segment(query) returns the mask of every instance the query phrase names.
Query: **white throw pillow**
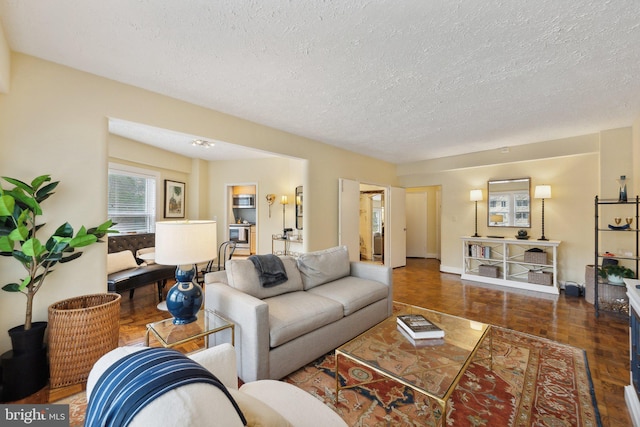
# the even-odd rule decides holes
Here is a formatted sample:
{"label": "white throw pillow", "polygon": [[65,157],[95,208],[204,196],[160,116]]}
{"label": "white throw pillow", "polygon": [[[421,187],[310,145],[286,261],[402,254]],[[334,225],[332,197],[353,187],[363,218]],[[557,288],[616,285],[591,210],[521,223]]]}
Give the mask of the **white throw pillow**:
{"label": "white throw pillow", "polygon": [[107,273],[110,274],[124,270],[139,267],[134,257],[132,252],[129,250],[125,250],[125,251],[113,253],[109,253],[107,256]]}
{"label": "white throw pillow", "polygon": [[339,246],[319,251],[306,253],[300,256],[297,261],[298,267],[301,273],[304,290],[308,290],[316,286],[336,280],[350,275],[350,264],[347,246]]}

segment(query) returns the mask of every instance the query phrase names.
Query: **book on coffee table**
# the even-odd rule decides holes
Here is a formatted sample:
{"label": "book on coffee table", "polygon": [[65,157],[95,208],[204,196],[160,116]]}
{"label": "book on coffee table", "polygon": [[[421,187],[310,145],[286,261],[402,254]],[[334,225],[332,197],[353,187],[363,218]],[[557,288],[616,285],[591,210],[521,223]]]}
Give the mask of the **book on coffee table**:
{"label": "book on coffee table", "polygon": [[397,329],[403,336],[405,338],[414,346],[419,348],[422,347],[429,347],[441,345],[445,343],[444,338],[434,338],[416,339],[412,338],[406,330],[398,324]]}
{"label": "book on coffee table", "polygon": [[445,334],[443,330],[436,325],[429,321],[423,316],[419,314],[406,314],[402,315],[397,315],[397,324],[404,329],[412,339],[443,338]]}

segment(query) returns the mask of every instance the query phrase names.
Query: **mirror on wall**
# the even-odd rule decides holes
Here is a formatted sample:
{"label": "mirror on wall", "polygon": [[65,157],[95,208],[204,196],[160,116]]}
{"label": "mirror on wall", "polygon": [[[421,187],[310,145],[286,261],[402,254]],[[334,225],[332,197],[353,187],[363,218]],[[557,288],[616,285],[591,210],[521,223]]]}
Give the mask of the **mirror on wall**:
{"label": "mirror on wall", "polygon": [[295,190],[295,203],[296,225],[296,229],[301,230],[303,229],[303,186],[298,186]]}
{"label": "mirror on wall", "polygon": [[520,178],[518,179],[512,179],[494,180],[488,181],[488,207],[487,211],[488,215],[488,226],[493,227],[506,227],[531,228],[530,215],[530,178]]}

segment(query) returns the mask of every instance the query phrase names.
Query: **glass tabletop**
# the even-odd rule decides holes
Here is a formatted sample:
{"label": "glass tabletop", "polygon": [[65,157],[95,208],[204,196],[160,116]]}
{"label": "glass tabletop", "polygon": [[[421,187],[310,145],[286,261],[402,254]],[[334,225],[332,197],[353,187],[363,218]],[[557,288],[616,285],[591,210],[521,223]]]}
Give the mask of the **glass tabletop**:
{"label": "glass tabletop", "polygon": [[[464,372],[480,348],[490,329],[489,325],[450,315],[409,305],[394,303],[394,314],[382,322],[337,349],[336,353],[369,367],[386,376],[418,391],[441,400],[447,400]],[[421,340],[415,344],[399,331],[396,318],[400,314],[420,314],[445,331],[444,339]],[[490,353],[490,342],[486,350]]]}
{"label": "glass tabletop", "polygon": [[181,344],[196,338],[203,337],[208,335],[234,326],[233,323],[225,319],[213,311],[205,309],[198,312],[197,316],[197,320],[187,324],[179,325],[173,324],[173,318],[164,319],[164,320],[148,324],[147,329],[153,333],[163,346],[170,347]]}

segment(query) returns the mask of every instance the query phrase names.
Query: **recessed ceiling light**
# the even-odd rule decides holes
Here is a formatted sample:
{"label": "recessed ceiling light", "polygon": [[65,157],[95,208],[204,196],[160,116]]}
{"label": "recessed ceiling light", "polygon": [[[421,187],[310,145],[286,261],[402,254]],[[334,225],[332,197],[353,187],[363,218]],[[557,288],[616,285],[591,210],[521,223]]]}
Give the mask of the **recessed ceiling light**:
{"label": "recessed ceiling light", "polygon": [[191,142],[191,145],[200,147],[209,148],[214,146],[215,144],[216,143],[204,140],[198,139],[196,139]]}

